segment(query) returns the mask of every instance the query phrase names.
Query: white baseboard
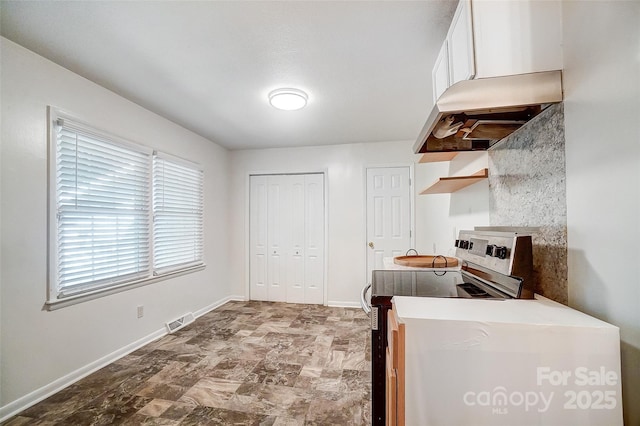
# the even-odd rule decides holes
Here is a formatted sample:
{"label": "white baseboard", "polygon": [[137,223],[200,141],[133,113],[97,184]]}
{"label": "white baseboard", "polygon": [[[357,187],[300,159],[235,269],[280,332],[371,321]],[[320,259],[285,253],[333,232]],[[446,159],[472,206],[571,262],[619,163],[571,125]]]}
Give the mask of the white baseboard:
{"label": "white baseboard", "polygon": [[52,382],[0,408],[0,422],[2,422],[35,404],[58,392],[81,379],[128,354],[145,345],[167,334],[166,330],[164,327],[128,345],[55,380]]}
{"label": "white baseboard", "polygon": [[[166,335],[167,331],[165,327],[162,328],[130,344],[80,368],[64,376],[59,378],[48,384],[1,407],[0,408],[0,423],[43,400],[107,365],[112,363],[134,351]],[[197,318],[221,306],[230,301],[241,301],[246,299],[242,296],[230,296],[220,300],[197,311],[193,314]]]}
{"label": "white baseboard", "polygon": [[224,298],[214,303],[196,311],[194,313],[195,319],[225,304],[230,301],[242,301],[246,300],[244,296],[233,295]]}
{"label": "white baseboard", "polygon": [[356,308],[361,308],[361,306],[359,302],[354,302],[334,301],[328,301],[326,306],[333,307]]}

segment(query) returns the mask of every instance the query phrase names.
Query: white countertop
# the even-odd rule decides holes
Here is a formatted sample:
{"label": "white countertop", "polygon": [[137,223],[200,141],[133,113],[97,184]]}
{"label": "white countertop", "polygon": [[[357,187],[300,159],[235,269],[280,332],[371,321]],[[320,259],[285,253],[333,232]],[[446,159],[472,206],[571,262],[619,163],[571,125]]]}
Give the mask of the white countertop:
{"label": "white countertop", "polygon": [[[405,417],[407,425],[457,425],[468,424],[489,426],[534,425],[607,425],[622,424],[619,328],[540,296],[533,300],[514,299],[502,300],[394,296],[392,300],[405,336]],[[608,395],[610,405],[605,410],[597,406],[597,400],[590,397],[602,393]],[[582,410],[576,404],[577,394],[587,398]]]}
{"label": "white countertop", "polygon": [[484,299],[442,298],[394,296],[392,300],[395,309],[401,320],[433,320],[466,321],[493,323],[539,325],[572,326],[581,327],[618,328],[612,325],[549,299],[537,295],[535,300],[517,299],[502,300]]}

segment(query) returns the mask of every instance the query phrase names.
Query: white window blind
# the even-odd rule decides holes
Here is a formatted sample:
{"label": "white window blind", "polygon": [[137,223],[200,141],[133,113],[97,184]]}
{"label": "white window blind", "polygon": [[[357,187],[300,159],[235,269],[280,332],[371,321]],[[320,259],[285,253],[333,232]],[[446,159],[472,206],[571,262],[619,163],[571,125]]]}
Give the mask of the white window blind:
{"label": "white window blind", "polygon": [[203,263],[203,172],[195,165],[160,154],[155,154],[153,164],[153,214],[154,220],[153,243],[153,259],[154,273],[159,274],[178,269],[199,265]]}
{"label": "white window blind", "polygon": [[68,120],[58,119],[56,129],[56,155],[57,285],[58,298],[148,276],[150,268],[150,152],[142,152],[117,143]]}

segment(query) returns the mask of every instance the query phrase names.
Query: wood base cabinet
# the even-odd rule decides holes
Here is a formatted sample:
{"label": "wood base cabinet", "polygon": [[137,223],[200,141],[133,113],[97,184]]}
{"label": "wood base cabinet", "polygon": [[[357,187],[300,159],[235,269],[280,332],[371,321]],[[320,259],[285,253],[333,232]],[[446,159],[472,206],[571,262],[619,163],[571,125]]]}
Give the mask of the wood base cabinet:
{"label": "wood base cabinet", "polygon": [[387,360],[386,373],[386,404],[387,408],[386,413],[387,418],[386,423],[387,426],[405,426],[405,332],[404,323],[399,321],[395,310],[390,310],[388,316],[388,333],[387,338],[388,344],[386,356]]}

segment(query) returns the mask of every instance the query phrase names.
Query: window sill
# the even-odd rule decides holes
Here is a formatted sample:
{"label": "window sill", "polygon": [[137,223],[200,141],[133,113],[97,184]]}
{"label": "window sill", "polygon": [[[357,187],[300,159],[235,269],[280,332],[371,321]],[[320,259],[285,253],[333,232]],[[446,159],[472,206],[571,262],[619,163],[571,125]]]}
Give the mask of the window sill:
{"label": "window sill", "polygon": [[44,310],[52,311],[81,303],[114,294],[155,283],[161,281],[199,271],[204,270],[207,265],[203,264],[180,270],[171,272],[161,275],[143,279],[110,287],[81,293],[53,300],[46,301],[44,305]]}

